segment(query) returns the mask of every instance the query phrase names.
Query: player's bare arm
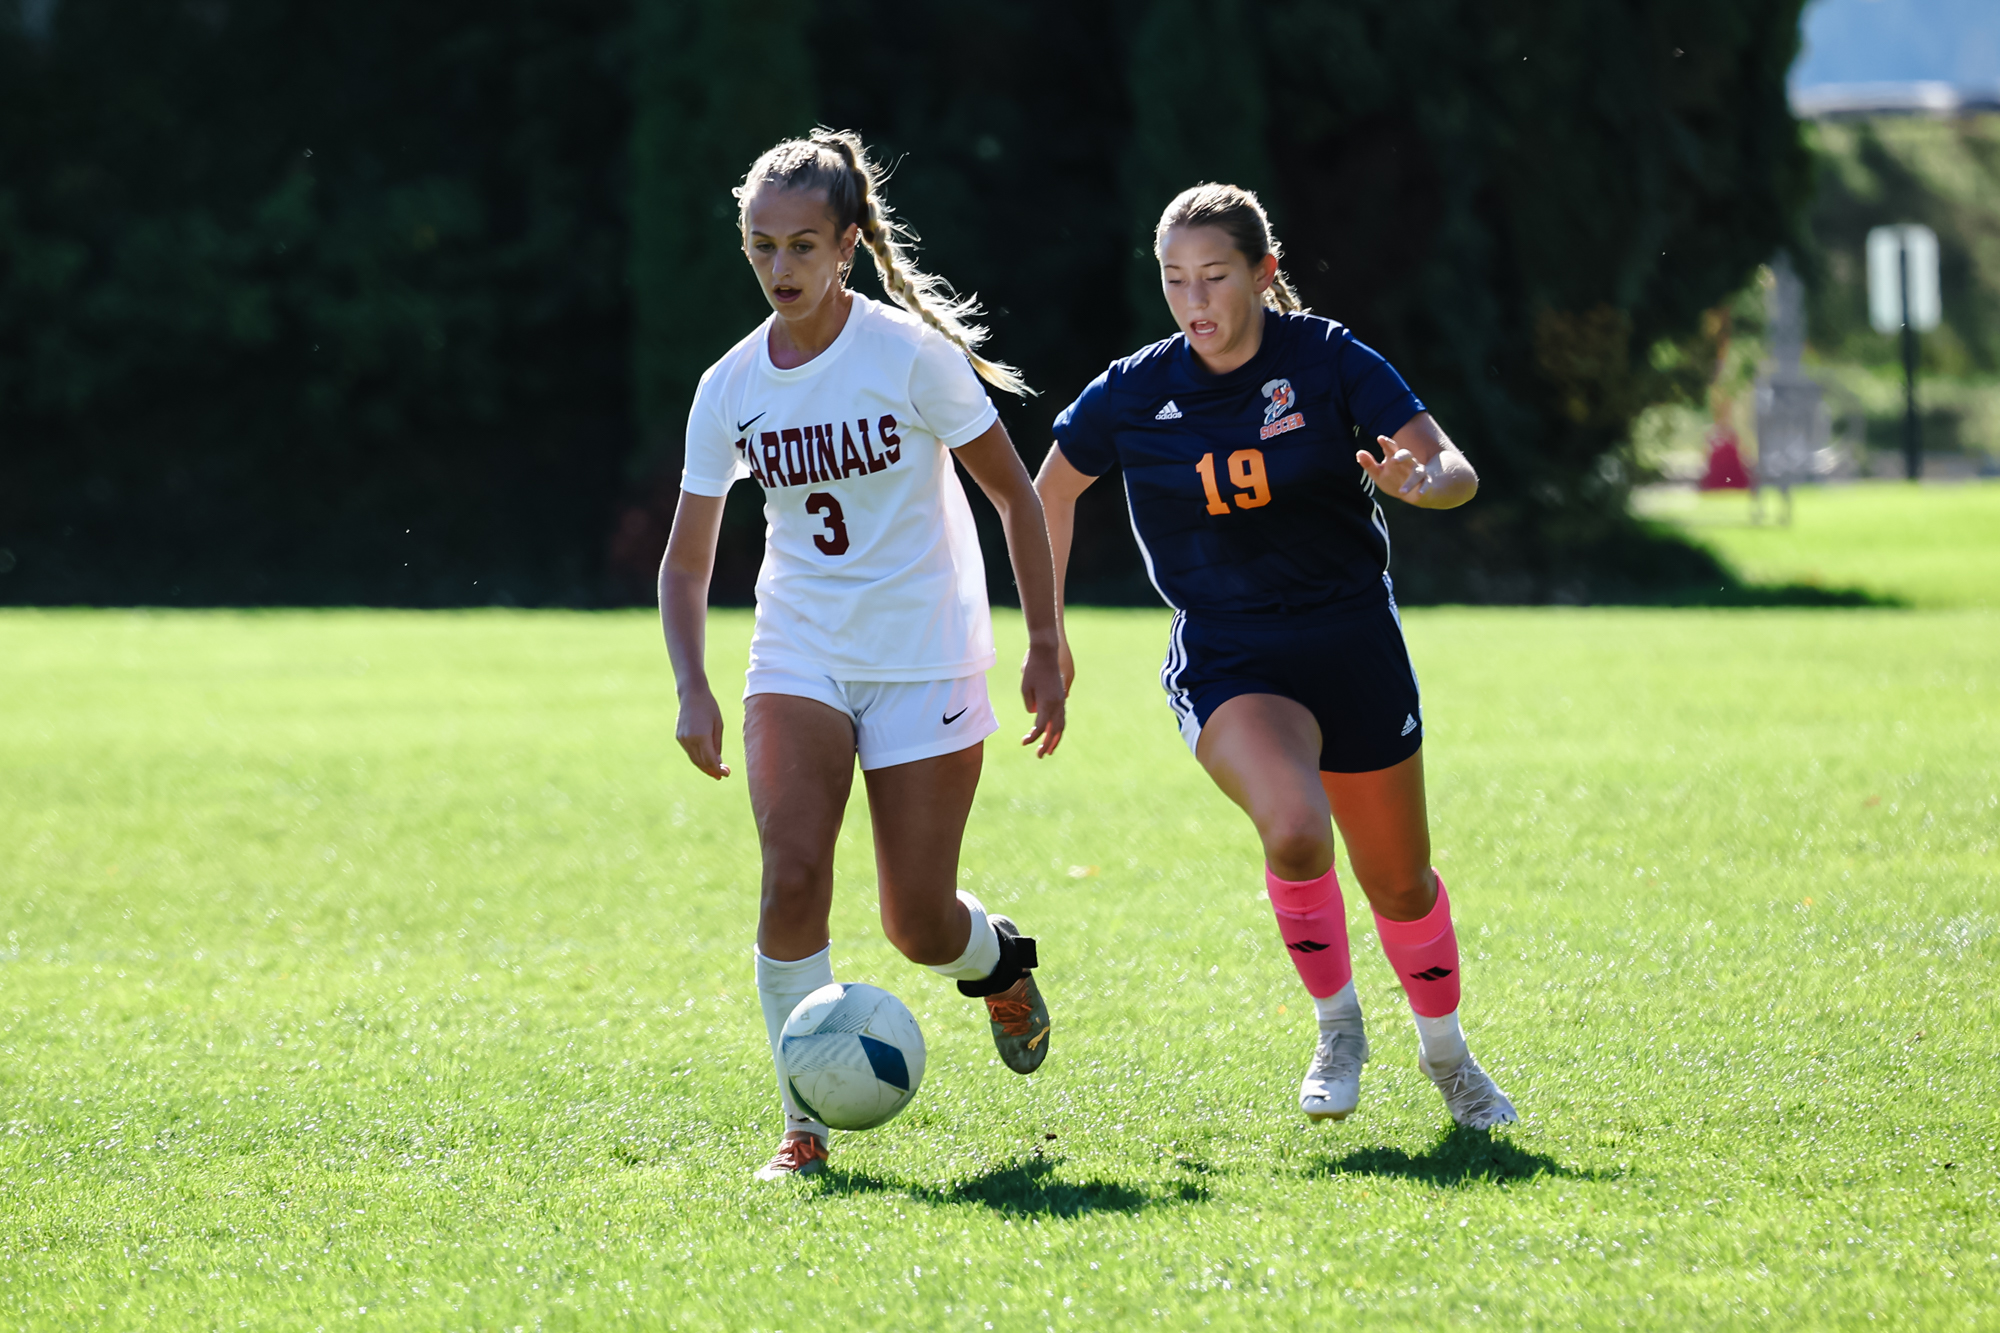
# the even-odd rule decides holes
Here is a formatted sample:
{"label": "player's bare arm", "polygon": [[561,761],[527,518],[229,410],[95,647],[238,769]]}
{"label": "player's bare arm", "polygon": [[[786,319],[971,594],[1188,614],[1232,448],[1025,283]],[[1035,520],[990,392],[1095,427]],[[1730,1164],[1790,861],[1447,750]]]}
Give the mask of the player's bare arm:
{"label": "player's bare arm", "polygon": [[1039,496],[1003,425],[999,422],[954,452],[958,461],[964,465],[1000,514],[1030,642],[1020,682],[1025,707],[1036,716],[1034,726],[1020,741],[1024,745],[1039,741],[1038,758],[1055,753],[1065,726],[1066,679],[1060,665],[1062,651],[1050,541]]}
{"label": "player's bare arm", "polygon": [[721,758],[723,719],[705,670],[705,626],[707,597],[724,506],[723,498],[682,493],[660,571],[658,589],[662,625],[680,701],[675,737],[695,767],[718,781],[731,771]]}
{"label": "player's bare arm", "polygon": [[1059,446],[1052,445],[1034,482],[1035,489],[1041,501],[1052,555],[1057,618],[1059,663],[1065,691],[1074,686],[1075,673],[1073,655],[1067,640],[1062,613],[1065,603],[1066,573],[1072,546],[1077,498],[1097,479],[1078,470],[1067,461]]}
{"label": "player's bare arm", "polygon": [[1414,506],[1429,509],[1450,509],[1465,504],[1477,493],[1478,478],[1470,463],[1428,412],[1420,412],[1392,436],[1377,436],[1377,443],[1382,455],[1379,460],[1366,449],[1358,451],[1355,458],[1375,483],[1379,493],[1390,495]]}

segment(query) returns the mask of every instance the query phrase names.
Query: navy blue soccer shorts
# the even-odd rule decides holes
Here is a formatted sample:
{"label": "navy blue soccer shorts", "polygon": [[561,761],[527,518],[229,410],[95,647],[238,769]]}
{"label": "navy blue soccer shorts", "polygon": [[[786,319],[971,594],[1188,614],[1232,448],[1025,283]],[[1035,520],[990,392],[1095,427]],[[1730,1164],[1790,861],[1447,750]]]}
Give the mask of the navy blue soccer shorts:
{"label": "navy blue soccer shorts", "polygon": [[1319,769],[1342,773],[1374,772],[1394,766],[1419,751],[1423,733],[1419,689],[1392,596],[1377,602],[1281,615],[1243,616],[1180,612],[1173,618],[1170,645],[1160,676],[1186,744],[1195,752],[1203,725],[1223,702],[1243,694],[1272,694],[1295,700],[1311,712],[1323,733]]}

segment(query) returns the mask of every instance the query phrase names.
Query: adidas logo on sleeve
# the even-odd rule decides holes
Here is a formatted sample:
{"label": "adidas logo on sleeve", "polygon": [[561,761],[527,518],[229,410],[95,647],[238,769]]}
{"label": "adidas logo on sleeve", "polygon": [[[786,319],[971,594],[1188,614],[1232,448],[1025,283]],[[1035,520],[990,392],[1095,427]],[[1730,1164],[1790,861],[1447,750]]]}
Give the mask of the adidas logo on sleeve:
{"label": "adidas logo on sleeve", "polygon": [[1170,400],[1155,414],[1154,420],[1167,421],[1181,419],[1183,414],[1174,401]]}

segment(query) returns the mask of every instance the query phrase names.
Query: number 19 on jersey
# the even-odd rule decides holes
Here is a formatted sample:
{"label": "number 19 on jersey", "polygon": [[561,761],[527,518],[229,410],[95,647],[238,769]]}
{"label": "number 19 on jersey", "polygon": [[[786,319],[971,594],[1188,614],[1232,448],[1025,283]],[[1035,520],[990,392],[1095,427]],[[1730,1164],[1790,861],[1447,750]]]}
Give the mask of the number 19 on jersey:
{"label": "number 19 on jersey", "polygon": [[[1260,449],[1251,448],[1235,451],[1229,455],[1226,464],[1228,482],[1238,489],[1232,498],[1237,509],[1249,510],[1267,505],[1271,499],[1264,457]],[[1207,503],[1206,513],[1218,516],[1230,514],[1232,509],[1222,496],[1218,487],[1214,453],[1205,453],[1195,468],[1201,478]]]}

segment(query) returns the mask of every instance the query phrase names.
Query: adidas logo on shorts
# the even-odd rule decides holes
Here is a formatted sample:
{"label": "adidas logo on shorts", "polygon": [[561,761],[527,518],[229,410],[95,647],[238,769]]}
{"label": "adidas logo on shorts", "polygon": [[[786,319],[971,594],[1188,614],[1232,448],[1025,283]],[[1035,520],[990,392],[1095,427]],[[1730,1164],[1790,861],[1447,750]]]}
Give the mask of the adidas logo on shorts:
{"label": "adidas logo on shorts", "polygon": [[1164,421],[1181,419],[1183,414],[1173,401],[1169,400],[1155,415],[1155,420]]}
{"label": "adidas logo on shorts", "polygon": [[1406,736],[1416,730],[1418,724],[1413,715],[1406,715],[1406,721],[1401,730],[1401,735]]}

